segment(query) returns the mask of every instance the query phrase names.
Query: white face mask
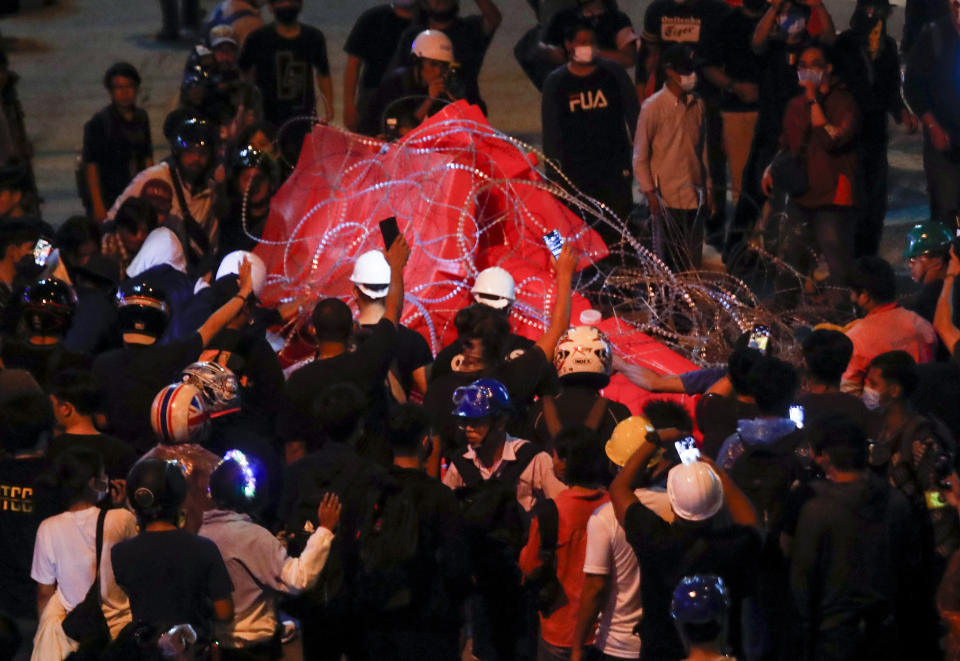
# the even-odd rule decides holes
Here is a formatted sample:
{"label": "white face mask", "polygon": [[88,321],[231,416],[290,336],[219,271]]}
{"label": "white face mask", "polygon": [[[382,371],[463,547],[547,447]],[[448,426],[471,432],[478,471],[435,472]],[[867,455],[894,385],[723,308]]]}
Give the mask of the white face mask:
{"label": "white face mask", "polygon": [[697,73],[689,73],[691,74],[681,75],[680,77],[679,84],[682,90],[686,92],[693,91],[696,86],[697,82]]}
{"label": "white face mask", "polygon": [[865,386],[862,392],[861,398],[865,406],[869,410],[878,410],[881,406],[881,392],[875,389]]}
{"label": "white face mask", "polygon": [[596,54],[596,47],[591,45],[579,45],[574,47],[573,56],[572,58],[575,63],[582,64],[591,64],[595,60]]}
{"label": "white face mask", "polygon": [[797,71],[798,81],[802,84],[808,82],[812,82],[815,87],[819,87],[822,83],[824,71],[814,68],[798,68]]}

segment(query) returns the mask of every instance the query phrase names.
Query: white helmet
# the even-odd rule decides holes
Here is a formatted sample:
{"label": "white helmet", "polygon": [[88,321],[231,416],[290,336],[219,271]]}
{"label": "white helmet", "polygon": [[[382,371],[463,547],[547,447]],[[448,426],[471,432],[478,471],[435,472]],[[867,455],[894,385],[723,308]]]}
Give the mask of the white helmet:
{"label": "white helmet", "polygon": [[206,410],[213,413],[239,407],[239,386],[237,378],[233,371],[217,363],[204,361],[190,364],[183,371],[181,377],[183,382],[194,386],[203,397]]}
{"label": "white helmet", "polygon": [[215,279],[219,279],[226,276],[239,274],[239,267],[245,257],[249,262],[251,267],[251,274],[253,294],[259,298],[265,286],[267,274],[265,263],[260,257],[251,252],[239,250],[227,254],[222,260],[217,271]]}
{"label": "white helmet", "polygon": [[494,266],[483,270],[478,275],[471,292],[476,302],[497,309],[502,309],[513,303],[515,299],[515,286],[513,278],[506,270],[500,267]]}
{"label": "white helmet", "polygon": [[151,425],[158,439],[167,444],[194,443],[201,444],[205,439],[209,429],[209,416],[200,391],[189,383],[177,383],[164,387],[154,398],[151,408]]}
{"label": "white helmet", "polygon": [[454,55],[452,43],[448,36],[439,30],[432,30],[428,29],[419,33],[413,42],[411,48],[411,53],[419,57],[445,62],[452,64],[454,63]]}
{"label": "white helmet", "polygon": [[577,373],[590,373],[610,376],[612,368],[612,353],[606,335],[601,330],[591,326],[569,327],[560,338],[555,348],[553,359],[559,377]]}
{"label": "white helmet", "polygon": [[723,494],[722,485],[718,476],[708,464],[699,461],[688,464],[679,464],[671,469],[667,478],[667,493],[672,509],[677,516],[689,521],[702,521],[711,517],[719,511],[723,505]]}
{"label": "white helmet", "polygon": [[354,283],[361,292],[373,299],[383,298],[387,295],[391,278],[391,267],[387,262],[383,253],[379,250],[371,250],[362,254],[355,262],[350,281]]}

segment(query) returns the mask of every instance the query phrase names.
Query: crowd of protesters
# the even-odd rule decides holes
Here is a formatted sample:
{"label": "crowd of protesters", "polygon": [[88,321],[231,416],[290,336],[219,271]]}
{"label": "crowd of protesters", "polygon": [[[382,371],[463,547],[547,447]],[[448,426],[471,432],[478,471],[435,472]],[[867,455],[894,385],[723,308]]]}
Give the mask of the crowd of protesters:
{"label": "crowd of protesters", "polygon": [[[151,123],[137,102],[141,74],[122,61],[103,74],[110,103],[86,122],[77,183],[86,211],[54,227],[41,220],[14,75],[0,59],[0,547],[0,659],[288,659],[296,639],[305,659],[394,660],[728,659],[755,660],[960,659],[960,337],[954,283],[960,269],[953,228],[960,211],[957,61],[960,1],[909,3],[902,43],[885,32],[891,8],[886,0],[861,0],[840,35],[821,1],[654,0],[638,33],[612,0],[532,4],[538,20],[514,52],[542,96],[544,151],[575,186],[623,217],[636,215],[633,188],[639,186],[671,267],[698,267],[705,240],[722,251],[731,271],[763,247],[807,277],[824,261],[835,306],[858,317],[843,326],[795,327],[783,338],[758,325],[731,340],[726,365],[667,375],[623,359],[595,325],[571,325],[571,296],[579,255],[567,244],[552,261],[555,291],[542,334],[533,340],[511,332],[515,280],[503,267],[486,268],[472,283],[471,303],[455,314],[456,340],[433,355],[424,337],[400,324],[410,246],[403,235],[352,264],[352,299],[302,299],[270,309],[260,304],[268,268],[253,251],[266,223],[272,196],[291,171],[313,120],[332,121],[334,93],[323,32],[299,21],[300,0],[269,0],[270,23],[257,2],[223,0],[188,55],[177,99],[160,130],[171,156],[154,163]],[[502,17],[493,0],[475,0],[479,13],[463,17],[456,0],[400,0],[363,12],[347,41],[343,120],[348,129],[393,140],[458,98],[485,108],[478,72]],[[899,296],[894,266],[876,255],[886,209],[888,115],[914,132],[921,126],[932,219],[911,229],[902,255],[917,289]],[[197,3],[165,0],[162,39],[180,39],[180,24],[200,29]],[[655,396],[636,412],[603,394],[614,371]],[[278,356],[283,326],[299,316],[307,358],[288,366]],[[793,364],[777,351],[786,343],[803,345]],[[622,238],[597,226],[610,245]]]}

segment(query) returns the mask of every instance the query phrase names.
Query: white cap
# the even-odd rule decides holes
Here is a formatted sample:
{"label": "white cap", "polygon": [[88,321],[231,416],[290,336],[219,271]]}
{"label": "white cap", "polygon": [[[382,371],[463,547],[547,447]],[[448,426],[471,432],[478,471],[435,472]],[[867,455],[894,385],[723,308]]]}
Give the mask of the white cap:
{"label": "white cap", "polygon": [[210,43],[210,47],[214,49],[223,44],[228,43],[234,46],[238,45],[236,34],[232,27],[226,24],[213,26],[210,31],[208,37]]}
{"label": "white cap", "polygon": [[391,277],[391,268],[381,250],[371,250],[361,255],[355,262],[353,271],[350,279],[362,293],[373,299],[383,298],[388,294]]}
{"label": "white cap", "polygon": [[239,266],[245,257],[249,262],[251,267],[252,291],[255,296],[260,297],[265,286],[267,273],[265,264],[260,257],[251,252],[238,250],[230,253],[225,256],[221,262],[217,271],[215,279],[219,279],[226,276],[239,274]]}
{"label": "white cap", "polygon": [[598,323],[602,320],[602,314],[600,311],[593,309],[586,309],[581,312],[579,316],[580,324],[590,326],[592,326]]}
{"label": "white cap", "polygon": [[702,521],[711,517],[719,511],[723,505],[723,494],[722,485],[718,476],[708,464],[699,461],[689,464],[680,464],[671,469],[667,478],[667,493],[672,509],[678,517],[691,521]]}
{"label": "white cap", "polygon": [[496,266],[485,269],[479,273],[471,292],[476,302],[497,309],[503,309],[515,301],[515,286],[513,278],[505,269]]}
{"label": "white cap", "polygon": [[452,43],[448,36],[439,30],[428,30],[423,31],[418,34],[411,46],[411,53],[420,57],[454,64],[454,55]]}

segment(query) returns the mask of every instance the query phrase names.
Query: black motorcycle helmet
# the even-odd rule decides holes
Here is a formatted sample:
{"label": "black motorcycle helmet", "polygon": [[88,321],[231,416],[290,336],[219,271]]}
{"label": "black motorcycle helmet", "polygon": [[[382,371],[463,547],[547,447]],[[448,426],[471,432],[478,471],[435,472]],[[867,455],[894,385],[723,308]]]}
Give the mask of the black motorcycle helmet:
{"label": "black motorcycle helmet", "polygon": [[141,526],[154,521],[165,521],[176,522],[182,505],[187,495],[187,482],[182,468],[178,462],[152,458],[146,458],[136,463],[127,475],[126,486],[127,496]]}
{"label": "black motorcycle helmet", "polygon": [[116,303],[118,307],[118,325],[122,334],[130,333],[143,335],[157,339],[165,332],[170,316],[170,309],[166,293],[144,281],[128,281],[119,287],[116,297]]}
{"label": "black motorcycle helmet", "polygon": [[64,281],[54,278],[47,278],[33,282],[25,288],[21,297],[21,311],[20,315],[21,329],[26,335],[59,336],[65,335],[69,327],[77,305],[77,298],[72,288]]}
{"label": "black motorcycle helmet", "polygon": [[176,154],[191,146],[206,146],[210,148],[212,157],[216,150],[219,133],[218,128],[211,122],[203,117],[195,116],[188,116],[182,120],[170,133],[169,137],[172,149]]}

